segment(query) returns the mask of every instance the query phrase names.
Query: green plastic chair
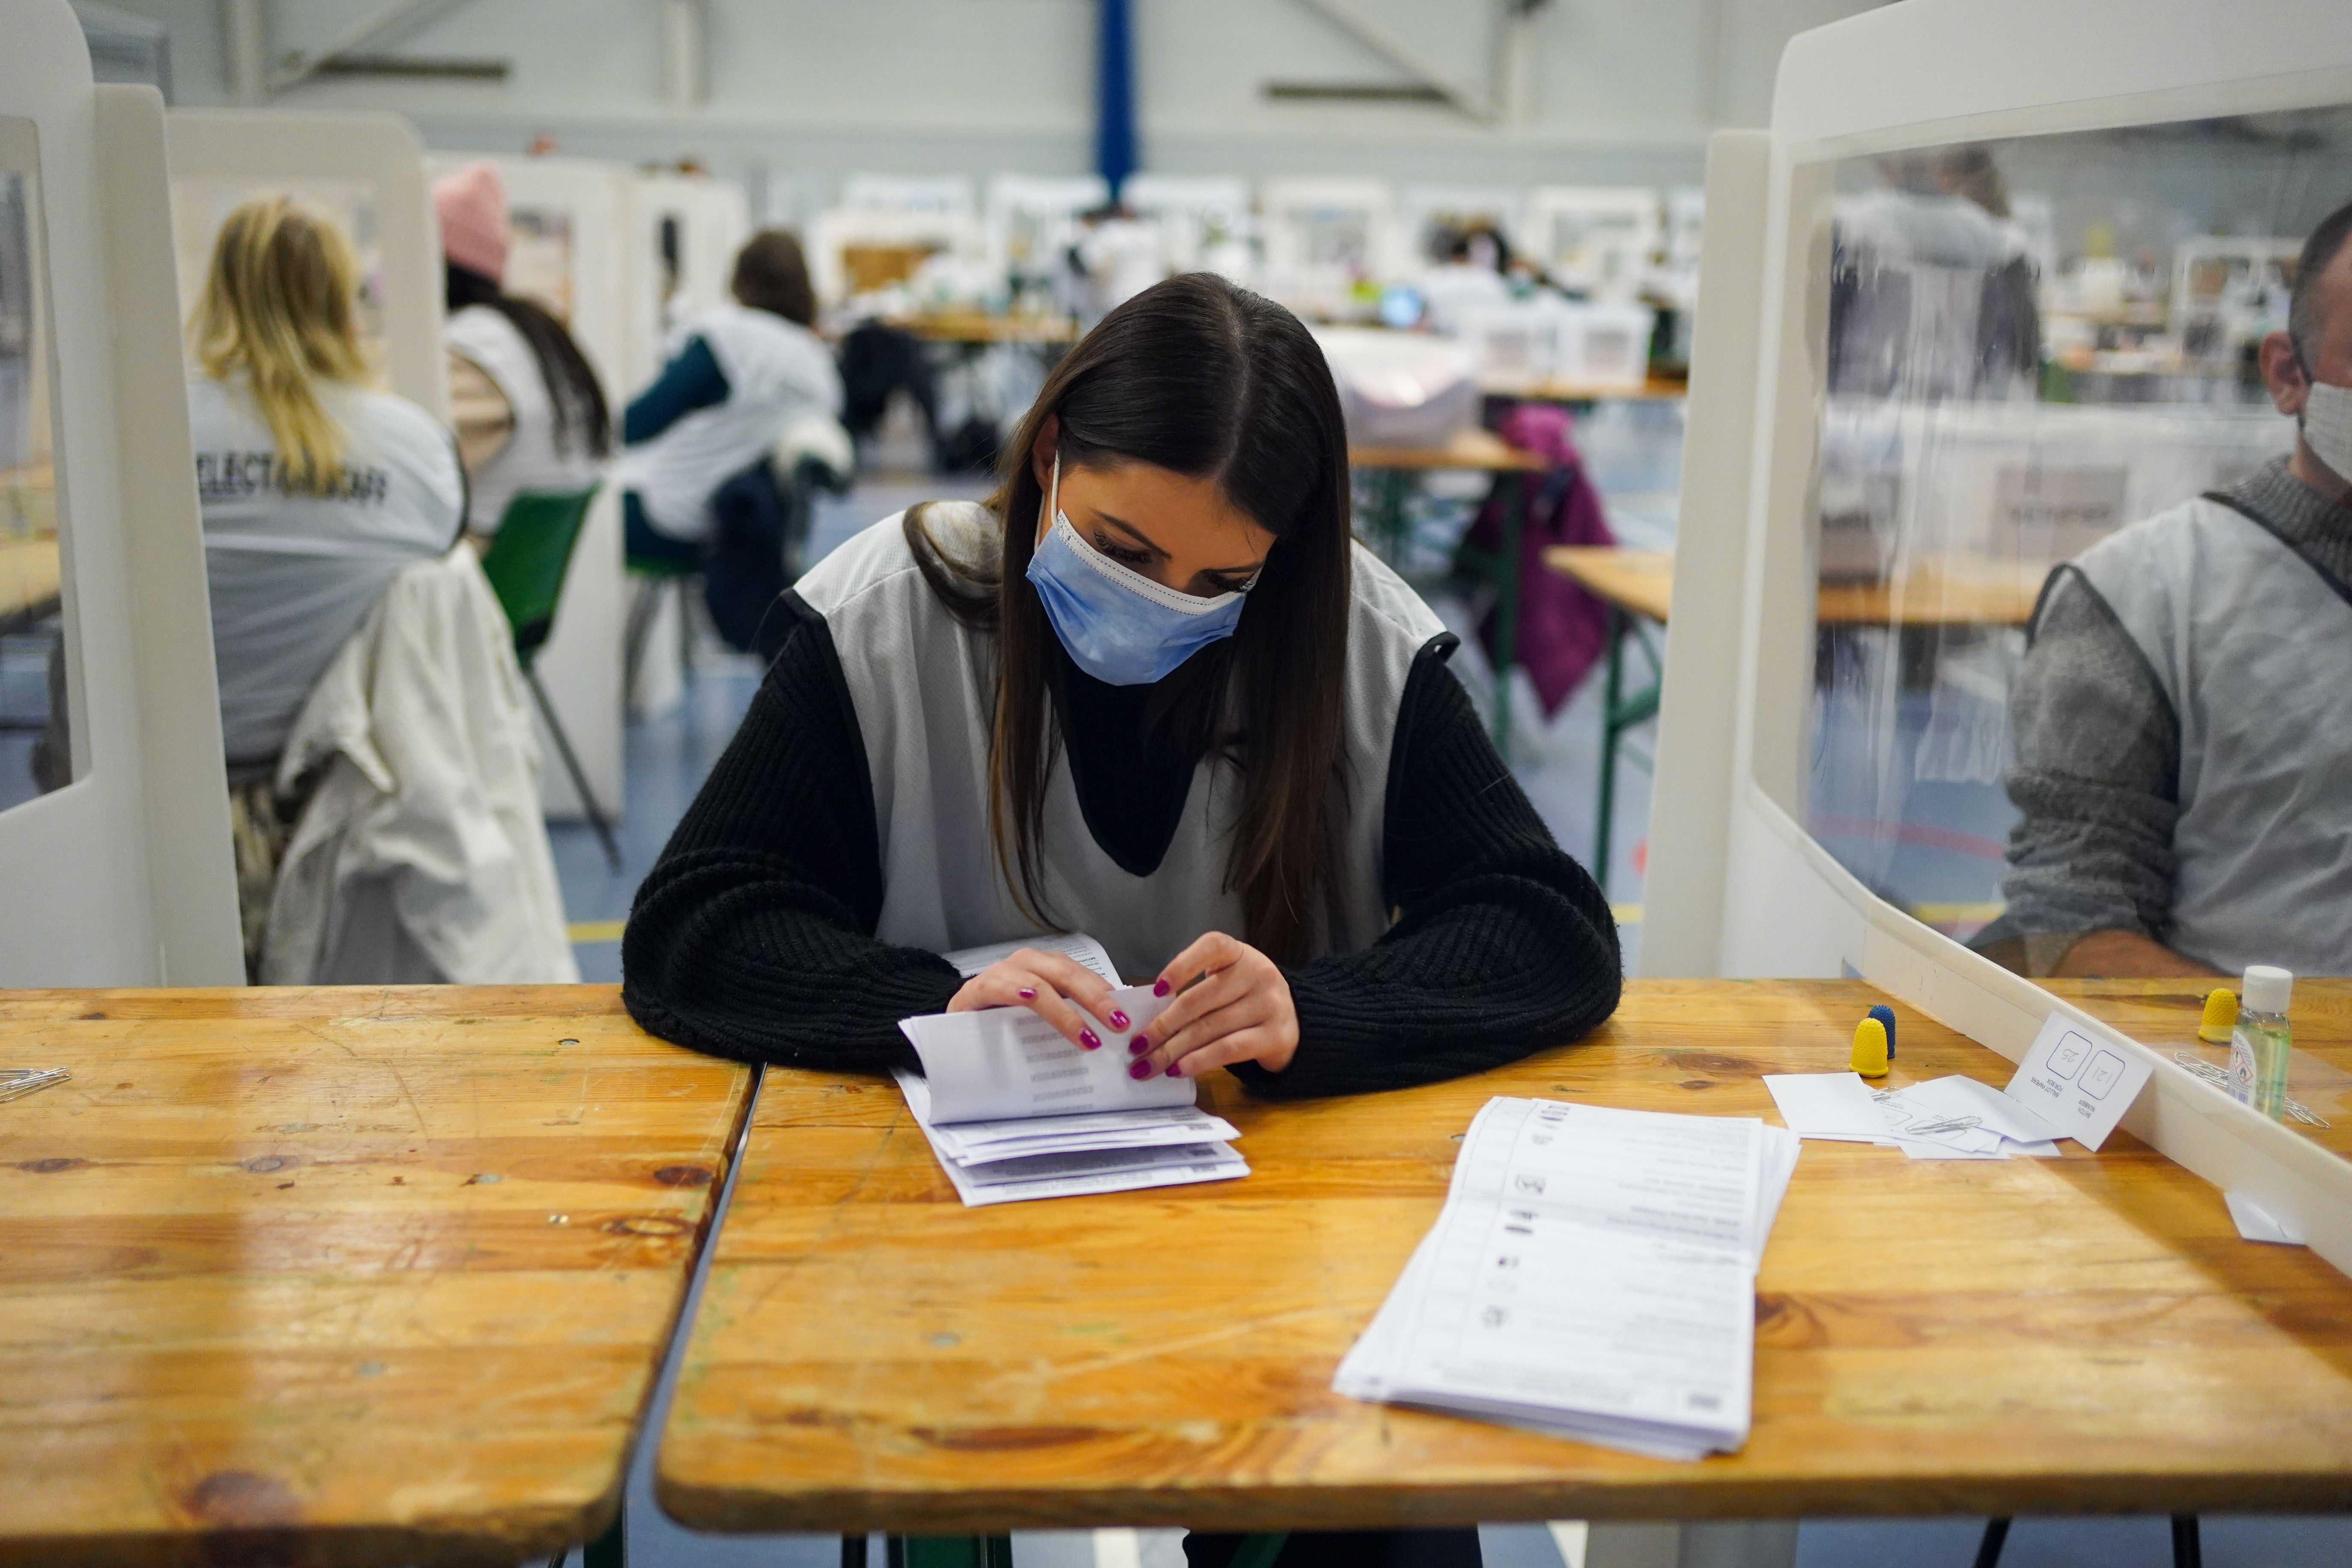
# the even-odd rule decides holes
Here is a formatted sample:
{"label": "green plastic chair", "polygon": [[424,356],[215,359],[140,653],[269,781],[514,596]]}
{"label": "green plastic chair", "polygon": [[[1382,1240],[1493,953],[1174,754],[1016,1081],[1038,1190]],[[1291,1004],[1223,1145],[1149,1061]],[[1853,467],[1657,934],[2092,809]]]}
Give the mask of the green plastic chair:
{"label": "green plastic chair", "polygon": [[594,795],[566,733],[535,672],[535,658],[550,637],[569,564],[597,487],[573,491],[520,491],[511,500],[480,563],[512,628],[517,658],[561,757],[611,866],[617,869],[623,862],[611,819]]}

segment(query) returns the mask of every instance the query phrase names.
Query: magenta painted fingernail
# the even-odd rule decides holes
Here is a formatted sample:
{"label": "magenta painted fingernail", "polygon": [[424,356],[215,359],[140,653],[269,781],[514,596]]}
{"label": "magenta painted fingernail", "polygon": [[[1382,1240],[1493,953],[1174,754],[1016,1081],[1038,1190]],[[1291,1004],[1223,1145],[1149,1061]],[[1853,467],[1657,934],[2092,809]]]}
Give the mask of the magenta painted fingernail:
{"label": "magenta painted fingernail", "polygon": [[1021,999],[1025,1001],[1034,999],[1036,993],[1034,988],[1024,987],[1019,990],[1018,994]]}
{"label": "magenta painted fingernail", "polygon": [[1155,981],[1153,988],[1154,996],[1165,997],[1170,992],[1171,988],[1169,982],[1162,978]]}
{"label": "magenta painted fingernail", "polygon": [[1130,1026],[1130,1018],[1121,1010],[1115,1009],[1108,1015],[1107,1021],[1115,1029],[1124,1030]]}
{"label": "magenta painted fingernail", "polygon": [[1165,1076],[1171,1078],[1181,1077],[1180,1068],[1178,1063],[1171,1063],[1165,1070]]}
{"label": "magenta painted fingernail", "polygon": [[1152,1076],[1152,1068],[1148,1060],[1139,1059],[1131,1063],[1129,1070],[1130,1078],[1137,1080],[1141,1080]]}
{"label": "magenta painted fingernail", "polygon": [[1090,1030],[1082,1029],[1079,1037],[1079,1042],[1084,1049],[1092,1051],[1100,1048],[1101,1042],[1098,1037]]}
{"label": "magenta painted fingernail", "polygon": [[1128,1044],[1131,1055],[1142,1055],[1150,1048],[1150,1042],[1146,1035],[1138,1034]]}

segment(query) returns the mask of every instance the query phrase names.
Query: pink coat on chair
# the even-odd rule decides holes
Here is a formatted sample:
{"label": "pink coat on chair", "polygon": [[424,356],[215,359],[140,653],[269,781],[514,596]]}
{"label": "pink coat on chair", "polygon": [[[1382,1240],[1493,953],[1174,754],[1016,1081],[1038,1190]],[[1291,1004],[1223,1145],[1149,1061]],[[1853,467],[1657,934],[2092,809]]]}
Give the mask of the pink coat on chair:
{"label": "pink coat on chair", "polygon": [[[1516,661],[1526,669],[1548,717],[1555,713],[1605,651],[1608,615],[1605,604],[1576,582],[1547,567],[1544,552],[1556,545],[1614,545],[1598,491],[1586,474],[1571,439],[1568,412],[1551,404],[1523,403],[1510,408],[1496,431],[1507,443],[1547,458],[1550,466],[1542,473],[1500,476],[1463,542],[1493,556],[1502,548],[1506,485],[1519,485],[1523,518],[1520,539]],[[1496,608],[1490,605],[1479,621],[1479,637],[1491,659],[1496,654]]]}

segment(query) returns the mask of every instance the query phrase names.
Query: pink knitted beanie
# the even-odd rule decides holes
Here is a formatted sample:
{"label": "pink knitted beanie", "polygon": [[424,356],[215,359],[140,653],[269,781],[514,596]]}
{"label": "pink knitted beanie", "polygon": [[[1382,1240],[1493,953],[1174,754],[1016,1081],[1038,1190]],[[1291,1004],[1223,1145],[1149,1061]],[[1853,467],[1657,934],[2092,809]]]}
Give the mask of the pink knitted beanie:
{"label": "pink knitted beanie", "polygon": [[485,161],[467,164],[436,181],[431,190],[447,261],[483,275],[497,282],[502,282],[511,238],[508,203],[502,181],[494,165]]}

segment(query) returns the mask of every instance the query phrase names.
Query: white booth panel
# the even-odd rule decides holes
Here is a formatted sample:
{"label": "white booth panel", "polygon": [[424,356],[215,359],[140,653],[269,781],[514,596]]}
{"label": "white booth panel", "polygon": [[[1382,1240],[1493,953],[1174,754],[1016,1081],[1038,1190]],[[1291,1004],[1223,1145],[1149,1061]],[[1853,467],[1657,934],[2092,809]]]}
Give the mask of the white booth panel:
{"label": "white booth panel", "polygon": [[[1727,472],[1685,489],[1653,825],[1657,867],[1645,899],[1644,972],[1862,976],[2014,1059],[2053,1011],[2151,1062],[2151,1086],[2125,1124],[2185,1165],[2304,1226],[2323,1256],[2352,1269],[2352,1166],[1918,919],[1974,937],[2000,910],[2008,688],[2034,593],[2052,565],[2137,518],[2243,473],[2286,446],[2286,424],[2245,384],[2242,357],[2277,306],[2274,246],[2352,194],[2352,10],[2306,0],[2106,0],[2055,8],[2023,0],[1913,0],[1799,37],[1784,57],[1769,140],[1718,139],[1710,161],[1706,276],[1694,364],[1690,440],[1713,444]],[[2200,290],[2182,316],[2163,297],[2185,269]]]}
{"label": "white booth panel", "polygon": [[[506,291],[532,300],[563,320],[600,379],[617,433],[628,397],[637,389],[625,380],[631,359],[626,250],[629,172],[614,164],[562,158],[491,157],[506,186],[514,232],[504,285]],[[607,486],[592,506],[565,581],[553,630],[534,666],[601,805],[617,820],[625,801],[622,673],[625,601],[622,531],[617,496]],[[540,773],[541,805],[551,818],[580,819],[584,812],[542,721],[535,720],[544,762]],[[433,176],[478,160],[463,154],[434,153],[427,162]]]}
{"label": "white booth panel", "polygon": [[704,176],[633,174],[626,176],[628,240],[623,277],[628,305],[628,356],[622,366],[623,379],[632,395],[653,382],[666,362],[665,346],[671,332],[690,317],[727,302],[734,257],[751,233],[747,201],[740,186]]}
{"label": "white booth panel", "polygon": [[[21,714],[41,729],[1,731],[0,985],[236,984],[243,979],[223,755],[174,289],[161,98],[149,87],[95,87],[79,25],[62,0],[0,0],[0,674],[12,722]],[[28,781],[26,734],[38,732],[50,763]],[[51,648],[60,656],[61,707],[49,706]]]}
{"label": "white booth panel", "polygon": [[1284,179],[1264,182],[1260,189],[1264,288],[1269,296],[1311,318],[1344,315],[1358,284],[1393,279],[1419,270],[1402,239],[1392,190],[1381,181]]}
{"label": "white booth panel", "polygon": [[1606,301],[1628,302],[1640,295],[1664,239],[1664,216],[1659,193],[1644,187],[1580,187],[1544,186],[1529,193],[1521,245],[1530,258],[1549,270],[1557,281]]}
{"label": "white booth panel", "polygon": [[407,121],[389,112],[320,115],[245,110],[188,110],[166,114],[172,180],[172,212],[183,321],[191,314],[203,289],[218,229],[233,207],[257,195],[291,195],[319,206],[339,221],[356,250],[362,268],[361,330],[389,389],[448,422],[448,386],[441,339],[444,312],[439,241],[425,173],[423,145]]}
{"label": "white booth panel", "polygon": [[1248,183],[1238,177],[1163,175],[1145,173],[1131,175],[1122,186],[1121,200],[1136,213],[1160,224],[1171,273],[1210,269],[1249,286],[1257,276],[1256,228]]}

